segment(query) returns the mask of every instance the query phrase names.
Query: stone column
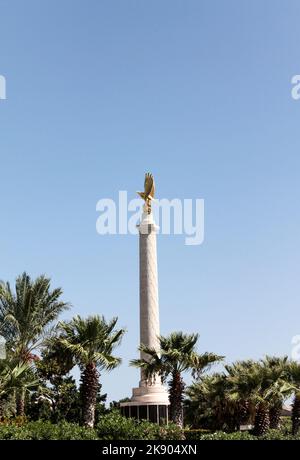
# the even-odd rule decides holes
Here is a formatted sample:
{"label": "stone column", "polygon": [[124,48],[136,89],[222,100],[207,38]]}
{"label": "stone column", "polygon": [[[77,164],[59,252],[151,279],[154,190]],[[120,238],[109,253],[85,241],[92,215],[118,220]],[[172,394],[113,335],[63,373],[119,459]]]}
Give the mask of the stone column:
{"label": "stone column", "polygon": [[[143,214],[141,222],[138,227],[139,231],[139,261],[140,283],[140,343],[152,348],[159,349],[159,342],[158,338],[160,334],[159,319],[158,283],[157,266],[156,234],[158,229],[154,222],[152,215]],[[141,371],[141,377],[140,386],[147,385]],[[148,356],[141,352],[141,358],[144,359]]]}
{"label": "stone column", "polygon": [[[140,224],[138,225],[139,233],[139,259],[140,281],[140,342],[149,347],[159,350],[159,337],[160,333],[159,320],[158,284],[156,240],[158,227],[155,224],[152,213],[150,214],[144,212]],[[129,402],[121,403],[121,409],[126,416],[133,416],[139,418],[147,418],[161,424],[161,418],[168,420],[168,408],[169,404],[168,393],[166,389],[161,383],[160,378],[156,378],[155,382],[147,383],[141,371],[139,386],[132,389],[132,397]],[[141,354],[141,358],[147,358],[147,355]],[[161,410],[164,415],[161,417]]]}

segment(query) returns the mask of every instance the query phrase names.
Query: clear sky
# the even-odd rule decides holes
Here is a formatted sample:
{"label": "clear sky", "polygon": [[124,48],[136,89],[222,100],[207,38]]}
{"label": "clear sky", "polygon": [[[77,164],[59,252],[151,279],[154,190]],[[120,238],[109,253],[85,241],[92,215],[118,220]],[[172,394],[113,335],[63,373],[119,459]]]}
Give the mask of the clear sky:
{"label": "clear sky", "polygon": [[166,198],[203,198],[205,202],[205,242],[200,246],[185,246],[183,236],[159,236],[158,243],[161,320],[162,333],[178,330],[200,333],[199,351],[212,351],[225,355],[228,361],[271,354],[290,354],[292,336],[300,333],[299,169],[300,165],[300,102],[291,99],[291,77],[300,73],[300,0],[143,0],[0,0],[0,72],[7,80],[7,100],[0,102],[0,278],[11,281],[25,269],[33,276],[44,272],[52,278],[54,286],[63,286],[64,297],[75,306],[64,317],[100,313],[109,318],[116,315],[128,331],[118,352],[123,359],[122,367],[102,379],[104,390],[112,400],[127,396],[138,381],[138,372],[128,367],[128,360],[136,356],[138,341],[138,241],[136,236],[101,236],[96,233],[96,202],[102,198],[117,198],[119,190],[126,190],[132,199],[142,185],[144,172],[150,170],[155,174],[158,196]]}

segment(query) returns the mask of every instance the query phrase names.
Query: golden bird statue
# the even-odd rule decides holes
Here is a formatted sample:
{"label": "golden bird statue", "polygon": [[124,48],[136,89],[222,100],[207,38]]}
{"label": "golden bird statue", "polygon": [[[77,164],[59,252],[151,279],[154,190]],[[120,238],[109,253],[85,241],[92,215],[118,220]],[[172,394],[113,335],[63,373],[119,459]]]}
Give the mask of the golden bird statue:
{"label": "golden bird statue", "polygon": [[155,184],[153,176],[151,173],[146,173],[145,176],[144,186],[144,190],[143,192],[137,191],[138,195],[145,201],[145,209],[148,214],[152,213],[151,212],[151,201],[154,200],[155,188]]}

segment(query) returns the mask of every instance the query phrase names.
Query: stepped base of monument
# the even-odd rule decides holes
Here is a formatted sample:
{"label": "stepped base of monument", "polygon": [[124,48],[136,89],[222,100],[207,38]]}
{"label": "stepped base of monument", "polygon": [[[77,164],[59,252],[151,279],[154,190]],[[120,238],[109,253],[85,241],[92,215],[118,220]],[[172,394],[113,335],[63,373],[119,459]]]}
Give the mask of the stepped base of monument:
{"label": "stepped base of monument", "polygon": [[154,423],[163,424],[167,424],[169,419],[169,402],[167,390],[162,385],[158,384],[148,386],[141,384],[138,388],[134,388],[131,400],[120,404],[122,415],[140,420],[147,420]]}

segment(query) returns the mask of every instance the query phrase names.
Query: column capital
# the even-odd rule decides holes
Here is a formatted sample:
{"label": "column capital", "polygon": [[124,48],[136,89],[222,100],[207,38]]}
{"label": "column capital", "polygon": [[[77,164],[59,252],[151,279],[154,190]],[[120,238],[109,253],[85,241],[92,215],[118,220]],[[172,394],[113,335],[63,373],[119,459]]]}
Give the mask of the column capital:
{"label": "column capital", "polygon": [[153,214],[148,214],[144,212],[142,215],[141,221],[140,222],[137,226],[138,230],[139,228],[139,233],[144,234],[149,234],[152,232],[153,232],[157,233],[159,229],[159,226],[156,225],[153,218]]}

